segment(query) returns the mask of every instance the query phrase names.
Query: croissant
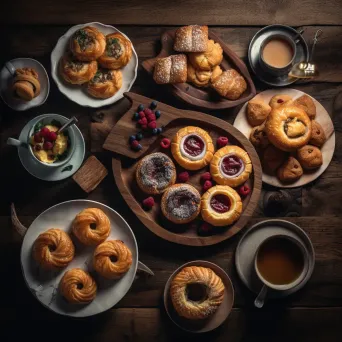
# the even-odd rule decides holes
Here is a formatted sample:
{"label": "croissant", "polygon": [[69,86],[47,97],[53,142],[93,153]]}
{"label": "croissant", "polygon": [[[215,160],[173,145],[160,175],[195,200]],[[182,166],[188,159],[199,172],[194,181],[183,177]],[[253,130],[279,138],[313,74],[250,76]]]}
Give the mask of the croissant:
{"label": "croissant", "polygon": [[87,89],[88,93],[94,97],[104,99],[111,97],[117,93],[121,89],[122,85],[122,72],[119,70],[108,70],[100,69],[91,80],[88,84],[88,88]]}
{"label": "croissant", "polygon": [[208,26],[191,25],[178,28],[175,34],[174,50],[180,52],[205,52],[208,47]]}
{"label": "croissant", "polygon": [[32,68],[22,68],[16,70],[12,88],[14,94],[20,98],[26,101],[30,101],[36,97],[40,94],[40,83],[38,77],[38,73]]}
{"label": "croissant", "polygon": [[182,83],[186,82],[187,78],[187,58],[183,53],[178,55],[172,55],[165,58],[157,58],[155,64],[154,69],[154,73],[153,77],[156,83],[160,84],[177,83]]}

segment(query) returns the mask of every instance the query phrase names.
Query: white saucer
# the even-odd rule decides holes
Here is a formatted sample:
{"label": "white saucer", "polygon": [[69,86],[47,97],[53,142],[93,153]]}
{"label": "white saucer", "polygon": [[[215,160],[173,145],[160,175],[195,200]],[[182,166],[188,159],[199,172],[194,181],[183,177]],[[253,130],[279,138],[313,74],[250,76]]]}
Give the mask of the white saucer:
{"label": "white saucer", "polygon": [[307,250],[309,257],[309,269],[303,281],[292,289],[285,291],[275,291],[270,289],[268,296],[270,298],[274,298],[287,296],[299,290],[307,283],[311,276],[314,268],[315,260],[315,254],[313,246],[307,234],[298,226],[288,221],[275,219],[260,222],[251,227],[247,231],[242,237],[237,247],[235,254],[235,262],[238,273],[242,281],[249,289],[255,293],[259,293],[263,285],[257,276],[254,269],[254,260],[256,252],[261,243],[267,238],[271,236],[280,234],[290,236],[300,241]]}
{"label": "white saucer", "polygon": [[16,99],[12,96],[11,90],[13,79],[13,77],[4,65],[0,73],[0,94],[3,100],[8,106],[14,110],[19,111],[24,111],[29,109],[35,107],[42,105],[46,100],[49,94],[50,87],[48,75],[43,65],[36,60],[29,58],[18,58],[10,61],[15,69],[27,67],[29,68],[33,68],[37,71],[39,80],[41,87],[41,91],[39,95],[31,101],[27,101]]}
{"label": "white saucer", "polygon": [[[33,158],[27,148],[23,147],[18,147],[18,153],[20,160],[22,164],[29,173],[33,176],[42,180],[51,181],[57,181],[62,180],[71,176],[79,169],[82,164],[84,158],[85,152],[85,143],[82,134],[75,124],[72,128],[75,134],[75,150],[69,162],[59,167],[52,168],[50,167],[46,167]],[[42,115],[37,117],[36,117],[25,125],[25,126],[21,132],[19,139],[21,141],[26,141],[29,131],[36,123],[44,117],[47,117],[47,115]],[[72,169],[67,171],[61,171],[66,167],[70,165],[73,165]]]}

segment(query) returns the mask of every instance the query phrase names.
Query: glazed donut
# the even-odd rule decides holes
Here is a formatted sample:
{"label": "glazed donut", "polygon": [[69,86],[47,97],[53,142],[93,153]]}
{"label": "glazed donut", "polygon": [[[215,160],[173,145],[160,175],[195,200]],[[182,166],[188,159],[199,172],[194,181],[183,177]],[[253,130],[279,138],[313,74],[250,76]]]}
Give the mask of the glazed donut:
{"label": "glazed donut", "polygon": [[96,296],[97,291],[97,287],[96,283],[89,273],[79,268],[73,268],[75,269],[68,270],[63,276],[59,284],[59,288],[62,295],[69,303],[79,304],[83,304],[91,302]]}
{"label": "glazed donut", "polygon": [[94,268],[99,274],[108,279],[118,279],[122,277],[130,268],[132,263],[132,256],[131,252],[122,240],[110,240],[104,242],[98,246],[95,250],[93,258],[93,264]]}
{"label": "glazed donut", "polygon": [[211,161],[214,152],[214,148],[212,140],[208,133],[199,127],[188,126],[179,130],[174,137],[172,141],[171,147],[171,151],[173,156],[179,165],[189,170],[196,170],[200,169],[204,167]]}
{"label": "glazed donut", "polygon": [[108,237],[110,233],[111,229],[110,223],[109,219],[103,211],[97,208],[87,208],[80,212],[75,218],[73,222],[72,230],[74,234],[83,244],[88,245],[97,245],[105,241]]}
{"label": "glazed donut", "polygon": [[88,85],[87,90],[89,94],[96,98],[104,99],[109,98],[116,94],[120,90],[122,86],[122,72],[119,70],[107,70],[101,69],[96,72],[94,77],[89,81]]}
{"label": "glazed donut", "polygon": [[225,226],[230,225],[239,219],[242,212],[242,202],[240,197],[238,193],[232,188],[228,186],[222,185],[218,185],[211,188],[202,196],[201,203],[201,213],[203,220],[215,226]]}
{"label": "glazed donut", "polygon": [[279,94],[281,95],[276,95],[272,97],[269,103],[269,104],[272,109],[276,109],[280,107],[286,103],[292,100],[292,97],[288,95],[284,94]]}
{"label": "glazed donut", "polygon": [[170,295],[174,308],[179,315],[188,319],[193,320],[205,319],[214,314],[222,303],[224,298],[225,287],[220,277],[213,271],[209,268],[193,266],[189,266],[182,269],[172,280],[170,288]]}
{"label": "glazed donut", "polygon": [[214,155],[211,161],[210,166],[210,172],[215,182],[222,185],[227,185],[233,187],[235,187],[245,182],[249,177],[252,171],[252,165],[251,161],[247,152],[241,148],[237,146],[232,145],[228,145],[218,150]]}
{"label": "glazed donut", "polygon": [[284,106],[272,110],[267,119],[265,124],[265,128],[269,141],[278,148],[285,151],[293,151],[307,144],[311,137],[311,122],[308,116],[304,110],[295,106]]}
{"label": "glazed donut", "polygon": [[151,194],[159,194],[163,192],[170,186],[174,184],[176,180],[176,169],[174,164],[172,160],[164,153],[157,152],[146,156],[140,160],[137,166],[136,173],[136,179],[140,189],[146,193]]}
{"label": "glazed donut", "polygon": [[74,258],[75,250],[74,244],[69,236],[65,231],[58,229],[52,228],[39,235],[35,241],[33,247],[33,256],[36,261],[43,267],[47,269],[57,269],[66,267]]}

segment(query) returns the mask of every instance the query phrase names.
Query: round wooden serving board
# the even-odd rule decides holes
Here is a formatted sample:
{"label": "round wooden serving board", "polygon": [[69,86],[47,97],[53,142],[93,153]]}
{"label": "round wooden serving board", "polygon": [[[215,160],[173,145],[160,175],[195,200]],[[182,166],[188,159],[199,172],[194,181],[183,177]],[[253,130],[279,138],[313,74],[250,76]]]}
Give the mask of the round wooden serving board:
{"label": "round wooden serving board", "polygon": [[[161,111],[161,116],[157,122],[159,127],[164,126],[163,134],[156,136],[151,136],[141,139],[143,149],[138,152],[132,150],[128,142],[129,136],[137,132],[136,122],[131,119],[139,104],[149,107],[152,100],[143,96],[131,93],[123,94],[132,102],[132,106],[117,123],[108,136],[103,147],[117,154],[112,161],[113,172],[115,181],[125,201],[142,223],[155,234],[164,239],[179,244],[195,246],[200,246],[216,244],[233,236],[244,227],[252,215],[257,205],[261,190],[262,181],[261,177],[262,173],[259,158],[252,144],[236,129],[231,125],[221,120],[199,112],[180,110],[158,102],[157,109]],[[198,236],[195,229],[190,227],[191,223],[186,225],[177,225],[170,222],[163,217],[160,208],[160,195],[154,197],[156,203],[151,211],[144,211],[140,204],[148,196],[139,189],[135,179],[136,163],[145,155],[159,151],[167,154],[172,158],[170,151],[160,148],[160,141],[165,137],[171,139],[179,129],[189,125],[198,126],[207,131],[215,143],[218,136],[228,136],[231,144],[238,145],[247,151],[253,164],[253,172],[247,183],[252,189],[251,193],[243,200],[243,212],[239,220],[229,227],[216,227],[214,235],[204,237]],[[190,177],[188,183],[194,185],[202,194],[202,187],[200,183],[200,175],[210,169],[207,167],[197,171],[189,171]],[[184,170],[175,163],[178,173]]]}

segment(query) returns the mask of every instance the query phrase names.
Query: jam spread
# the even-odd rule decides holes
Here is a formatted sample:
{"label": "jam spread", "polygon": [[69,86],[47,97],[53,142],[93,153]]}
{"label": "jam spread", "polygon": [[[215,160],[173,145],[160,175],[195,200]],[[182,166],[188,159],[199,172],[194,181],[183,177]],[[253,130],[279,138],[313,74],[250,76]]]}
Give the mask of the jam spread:
{"label": "jam spread", "polygon": [[210,201],[210,205],[214,211],[218,212],[219,213],[224,213],[230,210],[230,201],[227,195],[219,194],[213,196]]}
{"label": "jam spread", "polygon": [[185,152],[191,156],[195,157],[201,154],[202,153],[204,148],[204,144],[203,140],[199,137],[195,135],[189,135],[185,140],[183,146]]}
{"label": "jam spread", "polygon": [[229,176],[233,176],[239,173],[239,172],[243,166],[243,163],[241,159],[234,155],[230,155],[223,158],[221,166],[222,170],[222,172]]}

